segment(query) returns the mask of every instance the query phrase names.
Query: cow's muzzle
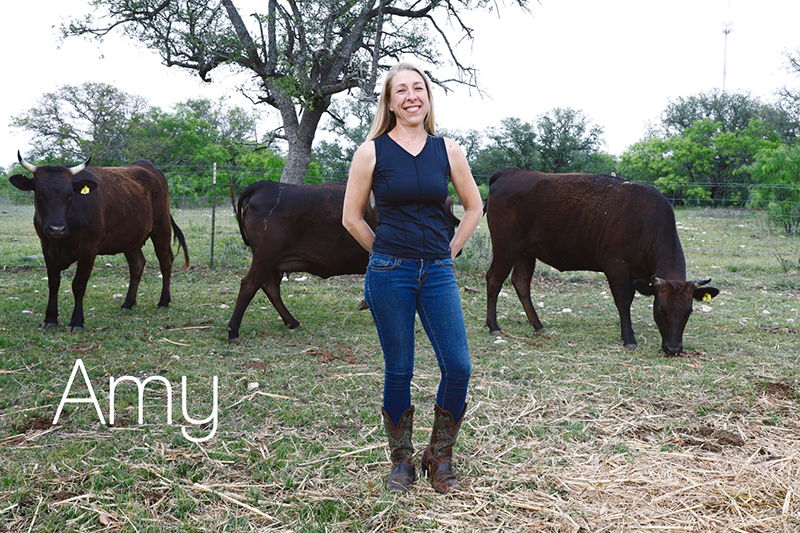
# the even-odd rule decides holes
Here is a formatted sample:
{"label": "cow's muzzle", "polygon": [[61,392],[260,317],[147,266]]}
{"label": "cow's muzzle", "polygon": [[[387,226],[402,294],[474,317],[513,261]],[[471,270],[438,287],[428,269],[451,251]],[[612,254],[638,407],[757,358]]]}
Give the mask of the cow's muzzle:
{"label": "cow's muzzle", "polygon": [[662,344],[662,349],[667,356],[676,356],[681,354],[683,350],[682,344],[668,344],[664,343],[666,344]]}
{"label": "cow's muzzle", "polygon": [[58,239],[66,237],[69,233],[67,225],[50,225],[46,227],[44,232],[47,237]]}

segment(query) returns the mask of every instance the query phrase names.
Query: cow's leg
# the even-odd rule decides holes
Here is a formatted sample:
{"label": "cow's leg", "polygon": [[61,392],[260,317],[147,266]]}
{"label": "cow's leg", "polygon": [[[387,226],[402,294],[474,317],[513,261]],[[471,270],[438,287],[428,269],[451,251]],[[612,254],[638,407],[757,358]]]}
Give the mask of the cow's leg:
{"label": "cow's leg", "polygon": [[245,312],[256,293],[266,282],[268,277],[273,274],[272,268],[263,268],[257,262],[255,252],[254,254],[254,261],[246,275],[242,279],[233,314],[227,327],[228,335],[228,340],[235,343],[239,343],[239,329]]}
{"label": "cow's leg", "polygon": [[617,307],[620,319],[621,336],[625,347],[632,350],[637,349],[637,343],[632,325],[631,316],[631,306],[634,296],[634,291],[631,283],[629,274],[626,272],[615,274],[606,274],[616,307]]}
{"label": "cow's leg", "polygon": [[128,263],[129,271],[129,285],[125,300],[120,308],[126,310],[131,310],[136,303],[136,298],[140,282],[144,269],[146,261],[143,253],[141,247],[136,247],[124,254]]}
{"label": "cow's leg", "polygon": [[48,258],[48,255],[45,253],[46,266],[48,278],[48,301],[44,320],[40,329],[50,329],[58,326],[58,297],[60,286],[61,276],[61,270],[54,265]]}
{"label": "cow's leg", "polygon": [[70,334],[84,330],[84,323],[83,302],[86,289],[93,267],[96,256],[96,254],[89,254],[78,259],[75,276],[72,282],[72,288],[75,304],[70,322],[67,329]]}
{"label": "cow's leg", "polygon": [[[501,331],[497,322],[497,314],[496,310],[497,304],[497,299],[502,286],[512,269],[514,262],[513,257],[511,260],[494,255],[492,263],[486,275],[487,287],[487,304],[486,323],[489,328],[491,334],[499,334]],[[498,248],[493,244],[494,250]]]}
{"label": "cow's leg", "polygon": [[296,320],[286,307],[282,300],[280,293],[280,285],[282,277],[281,272],[273,272],[262,287],[263,290],[283,320],[286,326],[290,329],[295,329],[301,326],[300,322]]}
{"label": "cow's leg", "polygon": [[174,255],[170,245],[170,238],[168,232],[165,238],[162,236],[157,237],[151,234],[151,238],[159,264],[160,271],[162,276],[162,289],[159,301],[157,305],[157,309],[167,309],[171,300],[171,294],[170,290],[171,284],[171,276],[174,259]]}
{"label": "cow's leg", "polygon": [[529,322],[538,332],[545,328],[540,321],[531,300],[530,294],[532,276],[534,272],[536,264],[536,258],[531,256],[527,256],[523,254],[519,256],[513,268],[511,279],[519,299],[524,309]]}

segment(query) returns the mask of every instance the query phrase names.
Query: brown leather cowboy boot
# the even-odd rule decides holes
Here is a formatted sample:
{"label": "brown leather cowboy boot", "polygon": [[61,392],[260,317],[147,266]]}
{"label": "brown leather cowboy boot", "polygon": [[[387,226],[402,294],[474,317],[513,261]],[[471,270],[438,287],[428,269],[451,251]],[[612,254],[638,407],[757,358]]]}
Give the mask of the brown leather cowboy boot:
{"label": "brown leather cowboy boot", "polygon": [[412,440],[414,406],[412,406],[401,415],[396,428],[387,413],[383,411],[384,424],[388,437],[392,461],[392,467],[387,484],[388,491],[408,491],[415,478],[415,466],[412,459],[414,450]]}
{"label": "brown leather cowboy boot", "polygon": [[467,409],[466,402],[458,422],[451,412],[445,411],[437,404],[435,405],[434,422],[430,445],[424,450],[422,458],[422,469],[430,477],[433,488],[440,493],[456,492],[461,491],[461,487],[452,470],[452,449],[455,442],[465,413]]}

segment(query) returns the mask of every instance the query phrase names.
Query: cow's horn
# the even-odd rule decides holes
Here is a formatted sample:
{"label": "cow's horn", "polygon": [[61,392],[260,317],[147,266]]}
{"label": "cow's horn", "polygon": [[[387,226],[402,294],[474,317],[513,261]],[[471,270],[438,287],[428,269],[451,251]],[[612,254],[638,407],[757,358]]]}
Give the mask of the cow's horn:
{"label": "cow's horn", "polygon": [[37,168],[36,166],[30,163],[29,163],[23,159],[19,150],[18,151],[18,159],[21,165],[27,170],[32,173],[36,172]]}
{"label": "cow's horn", "polygon": [[654,275],[651,278],[651,280],[652,284],[658,287],[662,285],[666,282],[664,280]]}
{"label": "cow's horn", "polygon": [[70,172],[73,176],[84,170],[92,158],[90,157],[83,163],[69,168]]}
{"label": "cow's horn", "polygon": [[704,280],[698,281],[693,282],[694,286],[699,287],[708,284],[711,280],[712,279],[708,279]]}

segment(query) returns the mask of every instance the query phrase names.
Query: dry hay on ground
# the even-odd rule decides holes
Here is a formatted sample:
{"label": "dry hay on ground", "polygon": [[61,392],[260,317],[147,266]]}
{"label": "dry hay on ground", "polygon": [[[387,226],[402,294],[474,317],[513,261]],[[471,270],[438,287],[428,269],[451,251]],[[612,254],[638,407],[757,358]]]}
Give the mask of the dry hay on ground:
{"label": "dry hay on ground", "polygon": [[[150,456],[154,461],[128,464],[122,457],[118,461],[138,479],[137,491],[147,502],[150,526],[166,525],[165,531],[189,529],[201,531],[306,531],[380,532],[393,531],[473,532],[477,531],[616,532],[622,531],[787,533],[800,531],[800,441],[796,396],[766,394],[736,414],[704,415],[700,424],[690,408],[671,402],[622,397],[609,404],[591,393],[543,402],[533,397],[495,395],[485,390],[470,405],[455,456],[465,492],[456,496],[438,496],[424,479],[419,479],[410,493],[396,497],[382,490],[389,463],[382,429],[364,426],[355,416],[350,422],[354,431],[323,433],[285,426],[278,419],[267,420],[260,432],[240,437],[239,460],[219,461],[211,458],[214,447],[234,457],[230,439],[214,441],[203,451],[154,446],[138,457]],[[92,472],[77,472],[57,465],[49,471],[33,471],[52,492],[38,501],[32,499],[24,516],[9,508],[6,527],[28,529],[31,514],[72,506],[81,520],[134,532],[149,524],[132,522],[124,508],[113,505],[113,488],[100,493],[76,493],[74,488]],[[267,463],[274,460],[274,444],[287,436],[302,447],[322,450],[315,455],[290,461],[292,484],[256,481],[248,467],[254,454]],[[205,465],[206,477],[192,481],[170,475],[176,462]],[[419,455],[430,434],[430,413],[422,407],[414,436]],[[194,507],[189,520],[176,520],[172,515],[178,498]],[[37,437],[54,431],[30,429],[25,441],[12,446],[40,446]],[[788,414],[779,426],[765,415],[776,412]],[[70,439],[97,439],[97,435],[87,431]],[[232,519],[242,527],[230,527]]]}

